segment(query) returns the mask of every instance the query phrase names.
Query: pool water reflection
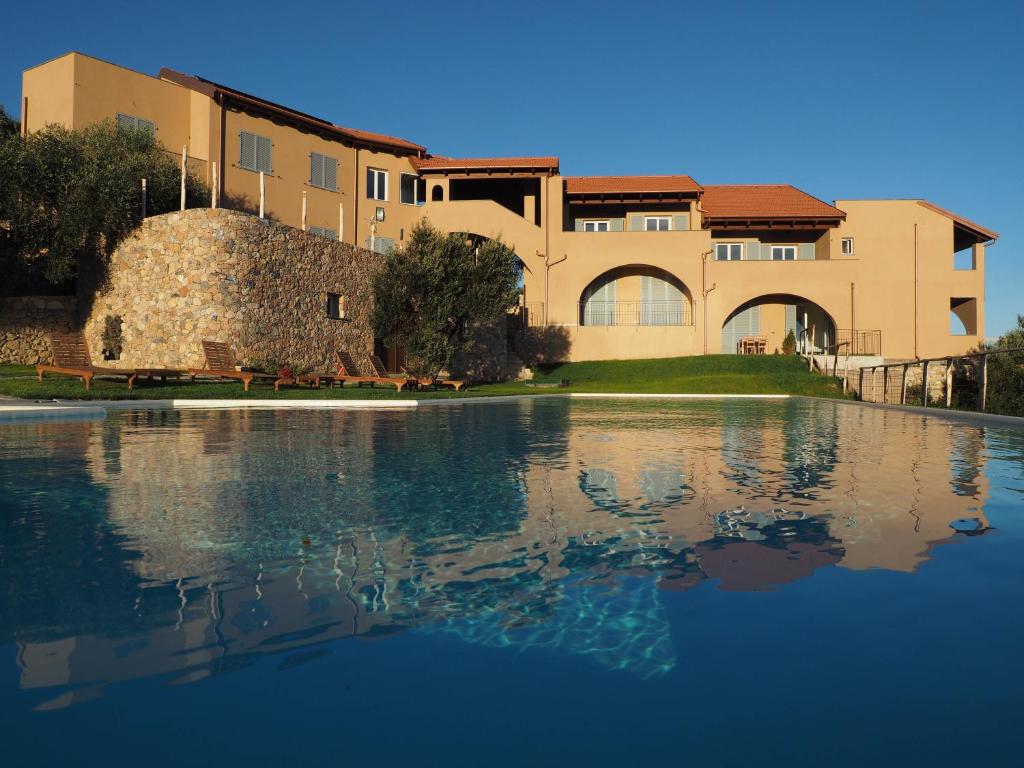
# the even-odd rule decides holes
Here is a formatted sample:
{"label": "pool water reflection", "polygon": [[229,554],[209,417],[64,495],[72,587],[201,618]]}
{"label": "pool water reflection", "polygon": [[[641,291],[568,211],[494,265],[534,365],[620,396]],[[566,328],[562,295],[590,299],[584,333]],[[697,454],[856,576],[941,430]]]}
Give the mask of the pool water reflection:
{"label": "pool water reflection", "polygon": [[[422,764],[567,764],[558,746],[586,738],[581,764],[646,764],[684,753],[726,764],[849,764],[899,755],[892,743],[905,725],[936,736],[902,759],[1009,759],[1010,737],[998,727],[1023,703],[1020,659],[1009,649],[1024,638],[1020,615],[1024,434],[857,406],[816,401],[660,403],[536,401],[517,404],[445,407],[415,412],[166,411],[113,414],[104,421],[7,424],[0,429],[0,643],[9,649],[0,694],[8,723],[27,736],[59,727],[79,734],[75,744],[24,742],[11,755],[45,765],[85,751],[118,762],[126,754],[93,730],[102,718],[128,719],[138,740],[166,735],[165,707],[199,728],[213,712],[226,741],[253,730],[238,690],[262,690],[261,747],[232,744],[145,756],[158,764],[215,763],[230,755],[260,762],[295,747],[285,728],[298,699],[308,721],[344,711],[330,731],[347,742],[346,754],[388,764],[406,755]],[[983,750],[957,751],[950,730],[967,726],[988,736]],[[324,732],[302,742],[302,754],[312,760],[337,753]],[[486,734],[440,739],[437,730],[476,718]],[[818,735],[788,740],[778,725],[798,714]],[[434,730],[424,728],[423,708],[439,697],[450,699]],[[403,734],[387,751],[366,734],[372,726]],[[711,744],[738,726],[760,745]],[[576,703],[553,718],[538,698]],[[369,667],[357,707],[344,696]],[[708,705],[691,711],[678,698],[692,696]],[[623,707],[644,710],[643,718],[608,713]],[[983,673],[965,659],[981,653],[987,658]],[[858,744],[822,756],[856,734]],[[624,748],[638,728],[645,743]],[[853,711],[857,727],[837,723]]]}

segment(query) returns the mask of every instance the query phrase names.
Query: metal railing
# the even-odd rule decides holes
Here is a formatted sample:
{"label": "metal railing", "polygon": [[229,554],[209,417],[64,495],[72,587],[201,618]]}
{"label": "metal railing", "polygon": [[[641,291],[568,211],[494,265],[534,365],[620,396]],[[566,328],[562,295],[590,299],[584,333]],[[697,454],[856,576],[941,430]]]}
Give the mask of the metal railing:
{"label": "metal railing", "polygon": [[881,330],[861,330],[835,329],[835,342],[838,344],[847,343],[846,353],[850,355],[881,356],[882,352]]}
{"label": "metal railing", "polygon": [[524,327],[538,327],[543,326],[545,321],[544,314],[544,302],[526,302],[518,305],[514,308],[513,313],[517,316]]}
{"label": "metal railing", "polygon": [[648,301],[600,301],[591,300],[578,303],[578,321],[581,326],[689,326],[694,324],[690,302],[683,300]]}

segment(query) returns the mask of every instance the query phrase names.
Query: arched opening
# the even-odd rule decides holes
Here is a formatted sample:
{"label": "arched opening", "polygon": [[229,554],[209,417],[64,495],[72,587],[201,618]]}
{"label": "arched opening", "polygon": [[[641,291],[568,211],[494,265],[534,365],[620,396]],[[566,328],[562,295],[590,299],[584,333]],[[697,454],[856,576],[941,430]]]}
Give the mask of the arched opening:
{"label": "arched opening", "polygon": [[960,298],[950,298],[950,335],[977,335],[977,299],[968,297]]}
{"label": "arched opening", "polygon": [[584,289],[579,302],[579,324],[583,326],[638,325],[657,326],[693,325],[692,297],[685,284],[667,271],[647,265],[631,265],[610,270],[597,277]]}
{"label": "arched opening", "polygon": [[[722,326],[721,351],[725,354],[734,354],[752,348],[769,353],[782,352],[786,336],[792,331],[798,350],[802,352],[821,352],[836,342],[836,326],[833,318],[819,305],[800,296],[785,294],[773,294],[758,297],[747,301],[731,313]],[[743,345],[745,340],[755,340],[754,344]]]}
{"label": "arched opening", "polygon": [[442,185],[433,185],[431,193],[431,200],[435,202],[442,201],[444,200],[444,191]]}

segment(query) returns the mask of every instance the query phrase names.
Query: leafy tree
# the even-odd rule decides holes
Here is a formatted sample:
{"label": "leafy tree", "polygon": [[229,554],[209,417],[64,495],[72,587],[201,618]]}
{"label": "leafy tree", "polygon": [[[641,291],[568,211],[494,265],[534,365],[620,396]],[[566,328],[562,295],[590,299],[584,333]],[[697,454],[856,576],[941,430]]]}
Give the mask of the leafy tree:
{"label": "leafy tree", "polygon": [[[141,179],[147,178],[147,213],[151,215],[175,210],[179,207],[180,161],[158,145],[146,131],[119,129],[110,121],[73,132],[56,124],[22,138],[15,133],[0,138],[0,269],[40,273],[50,283],[66,283],[79,275],[84,264],[95,264],[101,269],[116,246],[141,220]],[[202,182],[189,173],[186,182],[186,205],[200,206],[209,196]]]}
{"label": "leafy tree", "polygon": [[0,141],[2,141],[11,135],[18,135],[20,127],[19,122],[7,114],[2,104],[0,104]]}
{"label": "leafy tree", "polygon": [[472,325],[492,323],[500,319],[516,303],[520,273],[519,261],[512,250],[498,240],[488,240],[477,246],[468,241],[464,234],[444,234],[425,221],[413,227],[407,246],[388,253],[373,279],[374,307],[371,319],[375,335],[390,346],[405,346],[411,366],[417,373],[432,375],[450,366],[455,355],[469,349]]}
{"label": "leafy tree", "polygon": [[788,355],[795,354],[797,346],[794,330],[790,329],[787,333],[783,341],[782,348],[782,353]]}
{"label": "leafy tree", "polygon": [[[988,412],[1010,415],[1024,416],[1024,352],[1011,352],[1006,354],[991,355],[988,359],[988,388],[986,408]],[[987,349],[1024,349],[1024,315],[1018,315],[1017,326],[1002,336]]]}

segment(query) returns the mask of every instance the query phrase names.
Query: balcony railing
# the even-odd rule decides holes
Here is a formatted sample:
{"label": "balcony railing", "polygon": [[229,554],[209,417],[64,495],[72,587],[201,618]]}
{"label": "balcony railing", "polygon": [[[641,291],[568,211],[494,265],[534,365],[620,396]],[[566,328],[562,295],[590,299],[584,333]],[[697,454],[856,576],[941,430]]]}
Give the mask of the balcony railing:
{"label": "balcony railing", "polygon": [[693,325],[693,317],[689,302],[682,300],[648,301],[591,301],[579,302],[579,324],[585,326],[686,326]]}
{"label": "balcony railing", "polygon": [[836,344],[842,347],[840,354],[876,356],[881,356],[881,330],[858,330],[836,329]]}
{"label": "balcony railing", "polygon": [[518,305],[514,308],[513,313],[519,320],[523,327],[541,327],[544,323],[544,302],[526,302]]}

